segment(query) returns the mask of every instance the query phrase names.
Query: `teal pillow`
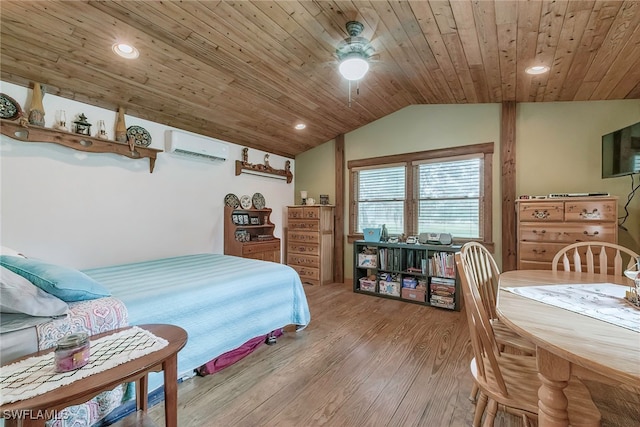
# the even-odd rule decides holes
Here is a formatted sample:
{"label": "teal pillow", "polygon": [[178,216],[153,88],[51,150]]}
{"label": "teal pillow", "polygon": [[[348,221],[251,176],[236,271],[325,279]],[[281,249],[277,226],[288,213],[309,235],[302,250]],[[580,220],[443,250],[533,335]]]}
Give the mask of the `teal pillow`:
{"label": "teal pillow", "polygon": [[109,296],[112,295],[106,288],[85,274],[77,270],[57,265],[47,263],[34,259],[2,255],[0,258],[0,265],[25,278],[44,291],[57,297],[66,302],[80,301]]}

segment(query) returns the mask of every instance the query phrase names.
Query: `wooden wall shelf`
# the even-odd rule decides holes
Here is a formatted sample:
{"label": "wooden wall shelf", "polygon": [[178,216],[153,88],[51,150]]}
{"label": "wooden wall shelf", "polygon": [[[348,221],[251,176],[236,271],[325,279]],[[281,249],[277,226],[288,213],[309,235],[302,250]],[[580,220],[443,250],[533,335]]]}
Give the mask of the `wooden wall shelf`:
{"label": "wooden wall shelf", "polygon": [[248,162],[248,148],[243,148],[243,161],[236,160],[235,169],[235,176],[245,173],[279,179],[286,180],[287,183],[291,183],[293,179],[293,175],[290,169],[290,161],[286,160],[285,169],[276,169],[270,166],[268,160],[269,154],[265,155],[265,164],[253,164]]}
{"label": "wooden wall shelf", "polygon": [[157,153],[164,151],[158,149],[136,146],[132,152],[128,144],[109,140],[52,129],[31,125],[23,125],[19,122],[2,119],[0,121],[0,133],[17,140],[25,142],[40,142],[53,143],[77,150],[81,151],[99,153],[112,153],[119,154],[134,159],[149,158],[150,173],[152,173],[154,168]]}

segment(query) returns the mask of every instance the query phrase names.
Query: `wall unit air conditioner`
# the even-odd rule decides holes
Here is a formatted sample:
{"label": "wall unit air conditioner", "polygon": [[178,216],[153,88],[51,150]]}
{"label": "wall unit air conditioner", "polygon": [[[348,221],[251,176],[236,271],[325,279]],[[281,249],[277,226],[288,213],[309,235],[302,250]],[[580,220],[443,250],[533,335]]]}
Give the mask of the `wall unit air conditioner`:
{"label": "wall unit air conditioner", "polygon": [[219,140],[190,133],[173,130],[167,130],[165,136],[165,152],[193,159],[197,159],[215,162],[228,160],[229,152],[229,144]]}

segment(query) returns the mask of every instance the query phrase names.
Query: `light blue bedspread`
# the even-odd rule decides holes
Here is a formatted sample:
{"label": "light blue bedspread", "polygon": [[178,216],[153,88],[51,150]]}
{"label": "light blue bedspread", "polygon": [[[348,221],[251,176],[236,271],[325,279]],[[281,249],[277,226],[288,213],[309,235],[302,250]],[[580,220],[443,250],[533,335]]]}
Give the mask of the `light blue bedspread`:
{"label": "light blue bedspread", "polygon": [[[113,296],[123,301],[128,310],[130,324],[163,323],[178,325],[188,332],[188,342],[178,355],[178,377],[189,373],[210,360],[241,345],[250,339],[267,333],[290,324],[305,326],[310,322],[310,314],[305,293],[298,275],[293,269],[285,265],[218,254],[199,254],[84,270],[84,272],[111,290]],[[162,376],[150,376],[149,391],[162,384]]]}

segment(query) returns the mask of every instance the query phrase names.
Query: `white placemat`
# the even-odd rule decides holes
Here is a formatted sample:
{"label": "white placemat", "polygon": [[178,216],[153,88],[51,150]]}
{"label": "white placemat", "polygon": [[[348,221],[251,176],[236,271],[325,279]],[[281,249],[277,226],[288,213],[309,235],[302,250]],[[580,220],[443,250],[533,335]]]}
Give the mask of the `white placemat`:
{"label": "white placemat", "polygon": [[506,287],[501,289],[550,305],[558,307],[607,322],[640,333],[640,309],[633,307],[624,299],[625,293],[629,288],[625,286],[608,283],[596,284],[547,285],[537,286],[515,287]]}
{"label": "white placemat", "polygon": [[79,369],[62,373],[55,372],[53,352],[45,355],[29,358],[0,368],[0,405],[30,398],[114,367],[131,360],[161,349],[167,346],[168,342],[146,330],[135,326],[131,328],[90,342],[90,359],[88,364]]}

